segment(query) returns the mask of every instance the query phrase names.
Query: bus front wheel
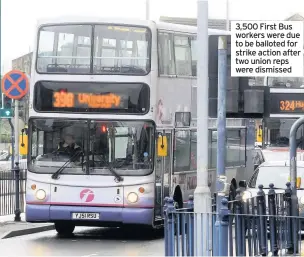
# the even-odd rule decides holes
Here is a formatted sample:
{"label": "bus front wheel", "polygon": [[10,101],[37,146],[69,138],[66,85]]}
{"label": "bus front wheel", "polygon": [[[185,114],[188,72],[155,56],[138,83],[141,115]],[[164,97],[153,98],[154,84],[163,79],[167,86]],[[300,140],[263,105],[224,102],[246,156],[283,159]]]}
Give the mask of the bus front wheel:
{"label": "bus front wheel", "polygon": [[75,228],[75,225],[73,224],[63,223],[59,222],[55,222],[55,229],[59,235],[71,235],[73,232]]}

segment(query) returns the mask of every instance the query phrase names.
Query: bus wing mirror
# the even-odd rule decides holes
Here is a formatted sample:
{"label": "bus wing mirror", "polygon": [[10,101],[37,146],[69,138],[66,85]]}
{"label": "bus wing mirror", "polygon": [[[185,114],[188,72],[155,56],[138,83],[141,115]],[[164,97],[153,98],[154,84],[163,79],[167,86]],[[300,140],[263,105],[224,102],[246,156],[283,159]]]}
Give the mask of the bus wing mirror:
{"label": "bus wing mirror", "polygon": [[157,155],[160,157],[166,157],[168,154],[168,148],[167,137],[161,134],[158,135],[157,150]]}

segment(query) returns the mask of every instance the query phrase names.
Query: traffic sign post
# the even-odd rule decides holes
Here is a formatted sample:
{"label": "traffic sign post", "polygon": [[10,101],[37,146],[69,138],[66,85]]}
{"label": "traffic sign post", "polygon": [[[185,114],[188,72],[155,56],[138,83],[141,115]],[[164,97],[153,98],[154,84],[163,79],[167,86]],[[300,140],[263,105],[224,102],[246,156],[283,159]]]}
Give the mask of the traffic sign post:
{"label": "traffic sign post", "polygon": [[2,80],[2,93],[3,93],[8,97],[15,100],[19,100],[23,98],[28,92],[29,88],[29,85],[28,76],[24,73],[18,70],[13,70],[4,75],[4,76]]}
{"label": "traffic sign post", "polygon": [[[15,143],[14,150],[15,156],[14,160],[16,164],[15,172],[16,184],[16,204],[15,217],[15,221],[21,221],[20,213],[19,196],[19,177],[20,173],[19,164],[19,100],[23,98],[28,92],[29,88],[29,84],[28,77],[25,73],[18,70],[13,70],[4,75],[2,82],[2,86],[1,84],[2,93],[9,98],[14,100],[15,107],[14,118],[15,123],[14,126],[14,139]],[[6,109],[1,109],[1,117],[6,117],[11,116],[12,110]],[[2,116],[3,113],[6,116]],[[12,131],[13,133],[13,128]]]}

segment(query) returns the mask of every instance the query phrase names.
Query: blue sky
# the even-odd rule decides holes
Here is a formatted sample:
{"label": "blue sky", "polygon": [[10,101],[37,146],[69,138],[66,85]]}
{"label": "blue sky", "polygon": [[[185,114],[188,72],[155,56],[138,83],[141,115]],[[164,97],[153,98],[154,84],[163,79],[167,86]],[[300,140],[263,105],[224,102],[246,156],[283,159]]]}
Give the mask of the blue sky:
{"label": "blue sky", "polygon": [[[138,18],[145,19],[145,0],[87,0],[83,1],[79,0],[1,0],[1,61],[3,72],[9,71],[11,67],[11,60],[27,53],[32,50],[34,41],[36,21],[41,18],[69,15],[94,16],[104,16]],[[277,1],[269,0],[229,0],[230,19],[243,20],[282,20],[292,15],[300,10],[303,10],[302,15],[304,15],[304,0]],[[166,16],[193,17],[197,17],[197,0],[150,0],[150,18],[156,20],[162,15]],[[226,0],[209,0],[209,18],[226,18]]]}

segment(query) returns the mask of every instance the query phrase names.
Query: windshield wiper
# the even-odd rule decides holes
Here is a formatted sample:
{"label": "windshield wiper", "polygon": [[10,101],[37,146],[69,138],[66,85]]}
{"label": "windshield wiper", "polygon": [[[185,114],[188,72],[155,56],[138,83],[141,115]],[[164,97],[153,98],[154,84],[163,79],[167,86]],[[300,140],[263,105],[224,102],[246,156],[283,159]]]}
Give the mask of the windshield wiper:
{"label": "windshield wiper", "polygon": [[81,152],[77,152],[67,161],[50,177],[53,179],[58,179],[58,178],[61,173],[73,159],[79,156],[82,152],[80,151]]}
{"label": "windshield wiper", "polygon": [[112,163],[108,162],[108,167],[110,171],[115,177],[118,181],[118,182],[122,182],[123,181],[123,177],[121,176],[117,173],[112,165]]}
{"label": "windshield wiper", "polygon": [[[115,167],[112,167],[115,165],[111,165],[113,164],[107,161],[103,161],[107,166],[109,170],[112,174],[117,180],[118,182],[122,182],[123,181],[123,177],[118,174],[115,170]],[[97,154],[98,157],[102,157],[100,158],[103,159],[103,156],[99,154]],[[96,154],[93,151],[92,154],[94,157]],[[94,158],[93,156],[93,161],[94,163]],[[93,164],[94,166],[95,168],[95,164]]]}

